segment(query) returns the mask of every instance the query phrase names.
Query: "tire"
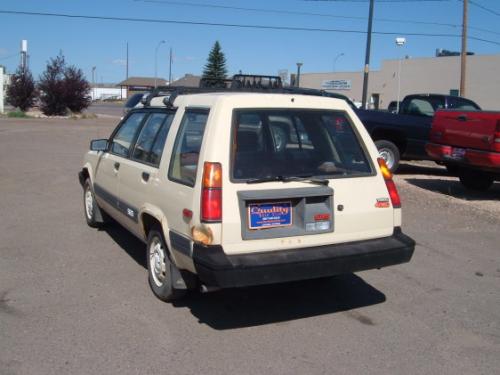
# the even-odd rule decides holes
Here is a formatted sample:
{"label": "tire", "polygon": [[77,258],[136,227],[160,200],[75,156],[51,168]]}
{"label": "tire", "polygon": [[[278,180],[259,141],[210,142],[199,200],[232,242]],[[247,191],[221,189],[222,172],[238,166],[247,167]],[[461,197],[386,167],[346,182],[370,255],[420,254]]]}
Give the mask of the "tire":
{"label": "tire", "polygon": [[457,165],[450,164],[446,164],[445,166],[449,174],[453,176],[458,176],[460,172],[460,167]]}
{"label": "tire", "polygon": [[487,174],[483,172],[470,170],[464,170],[460,172],[459,177],[460,181],[464,186],[466,188],[470,190],[479,191],[485,191],[489,189],[493,183],[493,178]]}
{"label": "tire", "polygon": [[175,265],[171,262],[167,247],[166,245],[160,228],[156,227],[149,231],[147,242],[147,253],[148,281],[153,292],[160,300],[168,302],[183,298],[188,291],[184,289],[175,289],[173,286],[173,272],[179,272]]}
{"label": "tire", "polygon": [[83,197],[84,215],[87,223],[90,227],[95,228],[99,228],[103,226],[107,223],[109,219],[106,213],[103,212],[97,204],[92,186],[90,179],[87,178],[84,183],[83,188]]}
{"label": "tire", "polygon": [[384,140],[379,140],[374,142],[379,152],[380,157],[384,159],[387,165],[391,172],[395,172],[399,166],[400,158],[400,153],[398,148],[395,144],[390,141]]}

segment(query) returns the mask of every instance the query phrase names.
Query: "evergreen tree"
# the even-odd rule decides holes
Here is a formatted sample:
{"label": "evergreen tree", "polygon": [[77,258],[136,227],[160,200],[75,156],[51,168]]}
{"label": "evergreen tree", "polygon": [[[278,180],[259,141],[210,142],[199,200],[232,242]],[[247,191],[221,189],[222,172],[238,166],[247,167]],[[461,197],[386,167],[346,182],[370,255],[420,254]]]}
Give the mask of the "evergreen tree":
{"label": "evergreen tree", "polygon": [[31,73],[28,69],[24,69],[20,66],[12,77],[12,81],[7,90],[7,103],[24,112],[33,107],[37,93],[33,77]]}
{"label": "evergreen tree", "polygon": [[66,64],[64,58],[61,54],[55,58],[50,59],[45,70],[40,77],[38,87],[40,93],[41,109],[44,114],[49,116],[58,115],[67,115],[67,107],[64,98],[65,93],[64,80],[64,72]]}
{"label": "evergreen tree", "polygon": [[73,66],[68,66],[64,72],[64,85],[65,93],[64,97],[66,105],[71,112],[80,113],[82,110],[87,108],[91,103],[91,97],[89,96],[90,90],[90,84],[85,78],[82,70]]}
{"label": "evergreen tree", "polygon": [[89,106],[91,102],[89,94],[90,90],[90,84],[85,78],[82,70],[72,66],[66,66],[65,57],[61,54],[48,62],[45,72],[40,77],[38,86],[40,93],[41,108],[43,113],[47,115],[66,115],[68,110],[78,113]]}
{"label": "evergreen tree", "polygon": [[207,80],[207,85],[212,86],[216,86],[223,85],[227,74],[226,64],[226,60],[224,54],[218,41],[216,41],[212,49],[209,54],[203,73],[202,78]]}

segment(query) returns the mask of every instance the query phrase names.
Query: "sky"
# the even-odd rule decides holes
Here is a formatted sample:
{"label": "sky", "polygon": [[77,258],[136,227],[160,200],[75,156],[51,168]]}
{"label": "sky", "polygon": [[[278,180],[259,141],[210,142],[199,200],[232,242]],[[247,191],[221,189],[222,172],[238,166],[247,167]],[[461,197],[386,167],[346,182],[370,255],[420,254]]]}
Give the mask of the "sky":
{"label": "sky", "polygon": [[[126,78],[125,62],[127,41],[129,46],[129,76],[155,76],[155,51],[158,46],[158,76],[168,78],[168,61],[169,47],[173,50],[172,76],[178,79],[187,73],[201,74],[209,52],[216,40],[220,42],[227,61],[227,67],[230,74],[238,73],[274,75],[285,68],[290,73],[296,72],[296,62],[302,62],[302,72],[361,71],[364,67],[369,0],[176,0],[1,0],[0,5],[0,62],[10,74],[18,67],[21,39],[28,40],[29,66],[36,79],[43,72],[48,60],[62,52],[68,63],[80,67],[91,81],[92,67],[96,66],[96,81],[117,83]],[[384,59],[397,59],[404,56],[417,57],[433,57],[437,48],[459,51],[461,46],[462,0],[375,0],[370,69],[377,70]],[[500,0],[469,0],[469,29],[468,50],[480,54],[500,54]],[[267,29],[156,22],[141,22],[8,14],[3,11],[29,12],[166,21],[281,27],[289,29]],[[400,48],[394,43],[397,36],[406,37],[406,44]]]}

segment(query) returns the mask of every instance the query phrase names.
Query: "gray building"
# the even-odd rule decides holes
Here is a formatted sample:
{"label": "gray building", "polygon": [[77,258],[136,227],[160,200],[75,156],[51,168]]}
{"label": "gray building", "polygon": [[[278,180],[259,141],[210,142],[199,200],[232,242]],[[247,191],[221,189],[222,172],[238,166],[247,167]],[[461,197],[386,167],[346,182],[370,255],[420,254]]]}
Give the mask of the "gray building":
{"label": "gray building", "polygon": [[[369,77],[368,97],[373,107],[386,108],[390,102],[398,98],[398,74],[399,66],[401,62],[400,89],[401,100],[405,95],[417,93],[436,93],[458,95],[460,83],[460,56],[448,56],[446,57],[410,58],[399,60],[383,60],[380,70],[371,71]],[[473,100],[486,110],[500,110],[500,55],[475,55],[467,57],[466,97]],[[301,74],[300,87],[321,89],[342,94],[356,101],[362,101],[363,72],[306,73]]]}

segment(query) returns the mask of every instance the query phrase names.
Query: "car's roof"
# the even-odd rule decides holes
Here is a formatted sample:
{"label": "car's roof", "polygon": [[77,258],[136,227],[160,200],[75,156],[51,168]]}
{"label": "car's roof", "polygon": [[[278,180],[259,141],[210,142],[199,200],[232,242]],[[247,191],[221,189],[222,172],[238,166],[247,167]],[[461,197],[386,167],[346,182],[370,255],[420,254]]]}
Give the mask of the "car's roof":
{"label": "car's roof", "polygon": [[[291,93],[282,93],[242,92],[211,92],[205,93],[182,94],[175,98],[174,103],[174,107],[185,106],[190,106],[211,107],[218,103],[224,103],[232,105],[236,107],[245,107],[258,106],[263,109],[267,107],[274,108],[280,107],[283,108],[313,108],[336,109],[345,110],[349,105],[345,100],[328,96],[323,96],[307,95]],[[165,107],[164,100],[167,96],[160,96],[152,98],[150,105],[152,107]]]}

